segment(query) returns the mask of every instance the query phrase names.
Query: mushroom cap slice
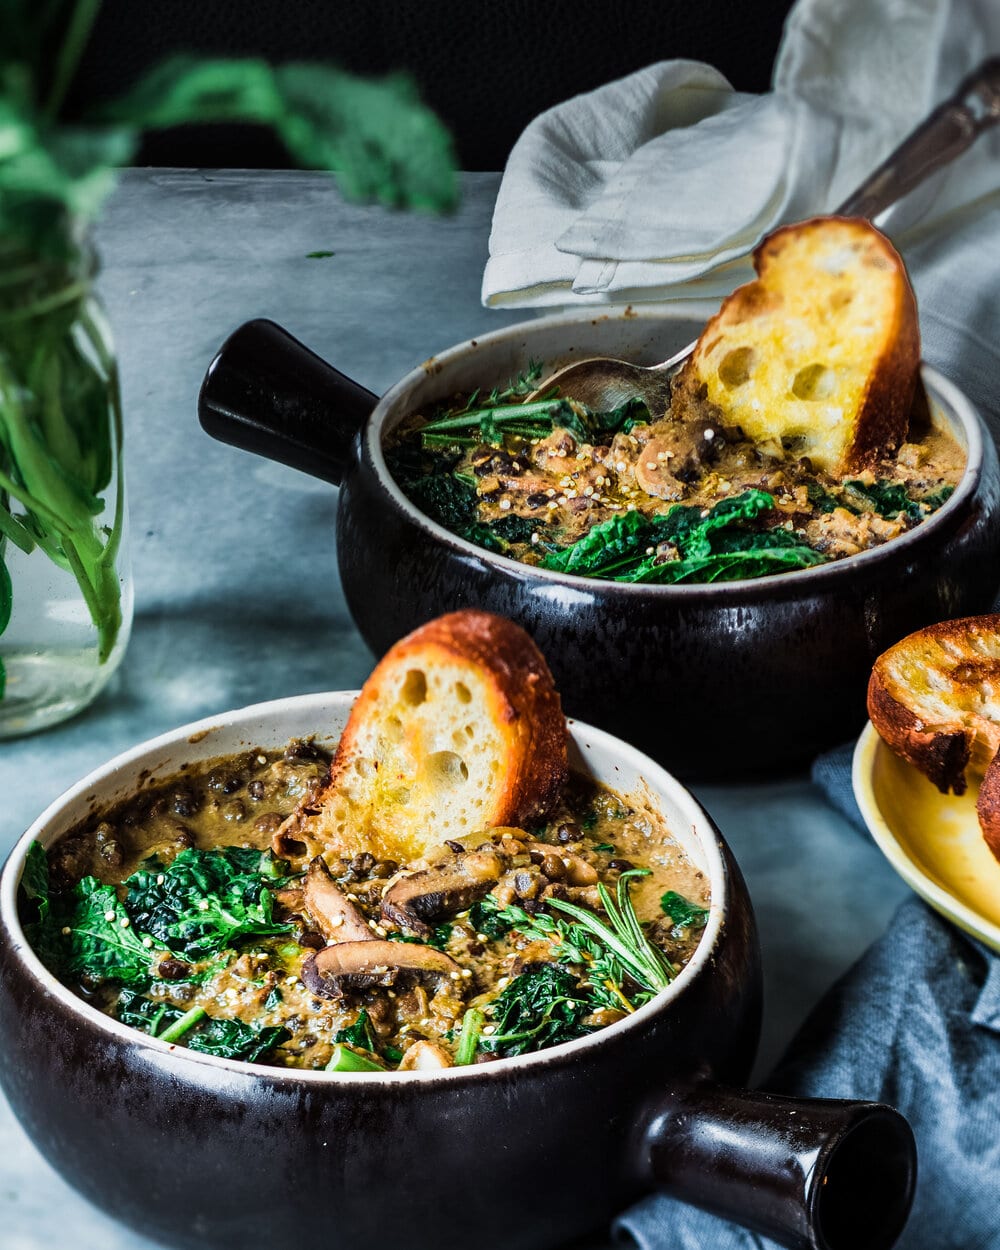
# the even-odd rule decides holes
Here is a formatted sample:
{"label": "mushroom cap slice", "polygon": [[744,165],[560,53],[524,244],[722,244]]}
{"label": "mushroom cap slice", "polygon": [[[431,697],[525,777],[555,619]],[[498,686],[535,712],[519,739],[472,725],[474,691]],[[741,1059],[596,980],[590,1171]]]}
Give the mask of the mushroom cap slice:
{"label": "mushroom cap slice", "polygon": [[419,944],[376,940],[360,942],[342,942],[325,948],[306,960],[301,967],[301,979],[311,992],[321,997],[341,998],[349,993],[375,987],[386,987],[409,981],[443,978],[462,971],[458,963],[437,949]]}
{"label": "mushroom cap slice", "polygon": [[315,924],[326,939],[333,942],[362,942],[376,939],[364,916],[334,880],[321,856],[316,856],[311,862],[305,875],[302,892],[304,904]]}
{"label": "mushroom cap slice", "polygon": [[452,861],[401,877],[386,892],[382,901],[382,912],[386,918],[419,934],[429,932],[428,922],[457,914],[485,896],[498,881],[503,869],[499,856],[493,850],[476,850],[457,855]]}

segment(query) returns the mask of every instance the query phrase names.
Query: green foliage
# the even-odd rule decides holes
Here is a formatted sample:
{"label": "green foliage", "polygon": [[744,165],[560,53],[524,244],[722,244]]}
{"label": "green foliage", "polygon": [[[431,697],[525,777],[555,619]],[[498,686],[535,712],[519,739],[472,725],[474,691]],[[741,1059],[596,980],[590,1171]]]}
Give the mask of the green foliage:
{"label": "green foliage", "polygon": [[468,1008],[464,1014],[462,1025],[455,1054],[455,1066],[466,1066],[475,1062],[475,1058],[478,1051],[485,1020],[483,1012],[473,1008]]}
{"label": "green foliage", "polygon": [[93,877],[85,877],[65,895],[49,896],[50,911],[43,925],[43,939],[38,952],[53,963],[53,970],[64,980],[108,981],[128,986],[146,985],[153,975],[154,950],[146,947],[112,886],[102,884]]}
{"label": "green foliage", "polygon": [[632,1008],[668,985],[677,971],[663,953],[649,941],[634,911],[629,894],[631,880],[648,875],[648,870],[632,869],[621,873],[614,898],[602,884],[597,887],[608,918],[606,922],[590,911],[564,900],[551,898],[547,905],[570,919],[542,910],[530,914],[517,904],[502,906],[489,894],[482,901],[480,914],[472,918],[479,932],[499,936],[514,929],[524,936],[549,942],[560,965],[583,970],[593,1007]]}
{"label": "green foliage", "polygon": [[565,968],[546,963],[532,966],[515,978],[489,1007],[496,1031],[488,1036],[480,1036],[479,1045],[487,1053],[501,1057],[523,1054],[575,1039],[591,1031],[581,1021],[595,1008],[591,997],[579,988],[578,979]]}
{"label": "green foliage", "polygon": [[186,1012],[163,1000],[149,997],[140,990],[124,989],[120,994],[114,1008],[114,1015],[119,1021],[164,1041],[181,1042],[190,1050],[219,1057],[254,1062],[263,1059],[276,1047],[291,1038],[287,1029],[278,1026],[256,1027],[238,1020],[210,1017],[202,1007],[196,1007]]}
{"label": "green foliage", "polygon": [[390,206],[441,211],[455,206],[454,159],[448,134],[436,117],[422,104],[411,79],[399,74],[374,82],[327,66],[305,62],[272,67],[262,60],[204,60],[177,55],[148,73],[120,100],[102,110],[100,120],[144,131],[194,122],[257,122],[274,130],[298,165],[337,171],[339,185],[348,199],[375,200]]}
{"label": "green foliage", "polygon": [[343,1043],[365,1051],[377,1052],[377,1043],[371,1025],[370,1019],[366,1011],[362,1009],[359,1014],[357,1020],[351,1025],[338,1031],[335,1035],[334,1042],[339,1044]]}
{"label": "green foliage", "polygon": [[704,927],[708,917],[709,909],[694,903],[675,891],[667,891],[661,898],[661,909],[673,924],[672,936],[679,936],[682,930]]}
{"label": "green foliage", "polygon": [[[0,262],[7,288],[0,293],[0,635],[9,621],[11,584],[4,557],[5,538],[29,554],[35,548],[76,578],[97,632],[99,663],[110,657],[121,626],[120,584],[115,568],[124,518],[120,479],[111,526],[97,524],[111,472],[111,447],[120,441],[117,378],[93,318],[74,223],[93,219],[114,185],[117,168],[130,163],[145,130],[198,122],[252,122],[270,127],[300,165],[335,171],[345,197],[438,212],[454,207],[458,190],[449,135],[404,76],[367,81],[329,66],[305,63],[272,67],[263,61],[172,58],[146,74],[121,98],[72,123],[58,117],[100,8],[100,0],[3,0],[0,51]],[[5,671],[0,660],[0,699],[5,692]]]}
{"label": "green foliage", "polygon": [[388,933],[389,940],[406,943],[428,945],[440,950],[445,949],[451,936],[453,927],[452,923],[446,921],[432,927],[426,936],[405,933],[395,930]]}
{"label": "green foliage", "polygon": [[477,934],[481,934],[490,939],[498,940],[506,936],[514,926],[515,920],[513,916],[500,910],[499,906],[491,895],[487,895],[485,899],[475,902],[470,909],[469,918]]}
{"label": "green foliage", "polygon": [[901,515],[911,524],[917,523],[945,503],[955,489],[951,486],[946,486],[921,498],[911,497],[905,485],[882,479],[870,485],[858,480],[847,480],[843,485],[843,495],[853,511],[870,511],[888,519],[895,519]]}
{"label": "green foliage", "polygon": [[259,1029],[236,1019],[210,1018],[195,1031],[190,1034],[184,1044],[192,1051],[224,1058],[240,1060],[247,1062],[257,1062],[266,1058],[273,1049],[287,1041],[291,1036],[288,1030],[279,1026],[268,1026]]}
{"label": "green foliage", "polygon": [[126,882],[125,904],[137,927],[174,953],[193,961],[215,953],[246,939],[270,936],[289,932],[292,926],[273,919],[273,896],[261,872],[262,853],[251,849],[229,847],[206,852],[192,847],[180,853],[168,867],[154,857],[146,861]]}
{"label": "green foliage", "polygon": [[[826,558],[783,529],[747,529],[775,508],[772,496],[760,490],[751,489],[704,509],[697,506],[676,505],[664,516],[650,518],[636,511],[620,513],[595,527],[568,548],[548,554],[542,567],[583,576],[597,576],[620,581],[665,584],[688,582],[709,582],[759,576],[824,563]],[[663,559],[648,550],[667,543],[678,551],[678,559]]]}
{"label": "green foliage", "polygon": [[178,1021],[184,1013],[181,1009],[162,999],[149,998],[142,990],[126,989],[121,990],[114,1009],[114,1016],[121,1022],[155,1037],[166,1027]]}

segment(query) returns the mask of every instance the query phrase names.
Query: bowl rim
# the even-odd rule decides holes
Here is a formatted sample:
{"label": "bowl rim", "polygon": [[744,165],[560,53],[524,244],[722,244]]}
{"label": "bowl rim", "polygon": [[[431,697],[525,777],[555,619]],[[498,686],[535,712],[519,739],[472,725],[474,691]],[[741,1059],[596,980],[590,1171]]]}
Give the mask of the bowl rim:
{"label": "bowl rim", "polygon": [[[216,1057],[160,1040],[112,1019],[79,997],[48,970],[27,940],[18,915],[17,893],[27,851],[32,842],[43,837],[74,802],[110,786],[114,778],[141,765],[146,756],[202,740],[214,730],[237,729],[243,721],[278,718],[290,712],[301,713],[308,732],[316,734],[314,714],[340,705],[349,710],[360,690],[318,692],[262,702],[199,719],[139,743],[94,769],[51,802],[12,847],[0,873],[0,926],[9,934],[7,957],[18,960],[42,990],[92,1026],[127,1045],[149,1051],[152,1058],[166,1057],[275,1082],[342,1085],[356,1083],[365,1087],[405,1082],[436,1083],[444,1081],[506,1079],[524,1068],[575,1062],[594,1047],[641,1027],[672,1004],[703,971],[708,971],[725,924],[731,896],[731,879],[725,861],[722,836],[704,808],[679,780],[641,751],[608,732],[567,717],[568,731],[583,757],[595,745],[632,768],[653,795],[668,793],[683,815],[705,856],[710,892],[709,916],[694,953],[669,986],[626,1018],[577,1039],[525,1055],[496,1059],[486,1063],[428,1071],[352,1073],[331,1073],[324,1070],[287,1068]],[[184,763],[182,752],[169,761],[174,772]],[[68,830],[63,828],[42,843],[48,847]]]}
{"label": "bowl rim", "polygon": [[[852,757],[852,789],[865,823],[875,843],[902,880],[924,901],[972,937],[1000,952],[1000,926],[989,920],[936,881],[911,857],[895,835],[875,794],[874,777],[881,752],[892,754],[891,749],[880,736],[870,719],[859,736]],[[914,765],[901,760],[910,769]]]}
{"label": "bowl rim", "polygon": [[867,571],[925,545],[977,491],[987,449],[985,425],[973,403],[958,386],[928,364],[921,361],[921,375],[929,397],[945,409],[946,418],[957,422],[966,440],[966,466],[955,489],[947,501],[923,522],[882,545],[826,564],[760,577],[719,582],[663,585],[620,582],[565,573],[526,564],[490,551],[458,536],[423,514],[403,493],[387,467],[382,446],[382,428],[414,388],[429,375],[436,375],[473,355],[543,331],[592,325],[600,321],[619,321],[644,326],[694,319],[679,310],[675,315],[628,307],[617,314],[572,313],[551,315],[508,325],[444,349],[405,374],[380,398],[361,431],[361,444],[381,487],[410,521],[461,555],[477,559],[517,578],[606,593],[610,587],[626,595],[669,595],[691,600],[738,600],[758,597],[761,591],[775,591],[790,584],[803,587],[803,592],[829,590],[858,571]]}

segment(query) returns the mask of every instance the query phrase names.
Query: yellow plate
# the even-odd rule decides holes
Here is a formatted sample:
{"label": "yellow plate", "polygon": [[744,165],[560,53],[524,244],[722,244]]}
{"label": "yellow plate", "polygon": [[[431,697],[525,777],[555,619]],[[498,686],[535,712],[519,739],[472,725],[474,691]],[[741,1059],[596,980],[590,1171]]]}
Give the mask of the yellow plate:
{"label": "yellow plate", "polygon": [[1000,951],[1000,864],[983,841],[975,809],[976,785],[971,785],[964,796],[944,795],[914,767],[892,753],[869,722],[858,741],[853,760],[853,790],[861,812],[874,839],[898,874],[936,910],[994,949]]}

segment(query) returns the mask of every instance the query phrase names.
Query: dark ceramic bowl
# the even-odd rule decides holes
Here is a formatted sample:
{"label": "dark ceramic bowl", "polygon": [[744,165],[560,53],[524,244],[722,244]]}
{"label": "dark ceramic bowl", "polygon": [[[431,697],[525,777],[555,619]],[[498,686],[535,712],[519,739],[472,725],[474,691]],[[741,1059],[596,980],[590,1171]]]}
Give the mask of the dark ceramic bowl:
{"label": "dark ceramic bowl", "polygon": [[967,452],[967,470],[950,500],[928,520],[885,546],[831,564],[777,576],[709,585],[647,586],[576,577],[526,566],[463,541],[419,513],[388,476],[382,443],[408,414],[433,401],[510,379],[534,359],[550,365],[599,354],[651,363],[666,358],[700,330],[694,323],[629,312],[601,317],[552,317],[512,326],[449,349],[410,372],[380,400],[339,374],[269,321],[249,322],[230,337],[209,368],[198,405],[203,426],[213,435],[340,484],[337,548],[345,597],[363,638],[378,655],[415,627],[444,612],[472,605],[511,617],[526,628],[548,658],[567,710],[633,742],[684,776],[730,776],[798,764],[828,746],[856,735],[865,719],[865,691],[873,660],[894,641],[932,621],[988,610],[1000,582],[1000,472],[993,443],[971,404],[954,385],[926,366],[922,374],[934,417],[947,425]]}
{"label": "dark ceramic bowl", "polygon": [[756,1047],[760,1013],[760,974],[755,925],[744,882],[717,828],[688,792],[651,760],[598,730],[572,723],[573,767],[654,805],[711,885],[711,914],[694,957],[668,989],[633,1015],[593,1035],[531,1055],[431,1073],[341,1074],[283,1069],[207,1057],[145,1036],[106,1017],[57,982],[26,944],[15,907],[17,887],[31,840],[50,845],[79,820],[187,763],[323,730],[335,740],[346,719],[354,694],[301,696],[212,718],[137,747],[84,779],[49,808],[14,848],[0,879],[0,1079],[17,1115],[42,1154],[77,1190],[116,1217],[171,1246],[213,1250],[355,1250],[366,1245],[428,1250],[467,1245],[482,1250],[547,1250],[602,1227],[618,1209],[654,1186],[728,1214],[799,1250],[887,1250],[905,1223],[912,1195],[915,1163],[912,1133],[899,1114],[879,1104],[792,1100],[741,1091]]}

